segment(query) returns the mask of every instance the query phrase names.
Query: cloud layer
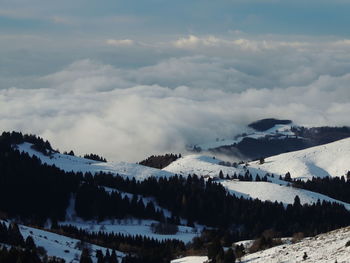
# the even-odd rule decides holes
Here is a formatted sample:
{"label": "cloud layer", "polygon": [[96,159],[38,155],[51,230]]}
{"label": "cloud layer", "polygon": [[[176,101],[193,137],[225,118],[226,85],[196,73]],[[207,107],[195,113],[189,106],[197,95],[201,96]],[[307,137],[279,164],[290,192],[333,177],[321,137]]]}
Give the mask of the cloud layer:
{"label": "cloud layer", "polygon": [[[0,90],[0,125],[3,130],[20,130],[24,132],[40,134],[62,150],[73,150],[80,154],[91,152],[101,154],[112,160],[138,161],[149,155],[167,152],[183,152],[186,145],[200,143],[217,138],[231,138],[238,133],[250,122],[260,118],[272,117],[293,119],[296,123],[304,125],[350,125],[350,69],[349,44],[348,40],[339,40],[320,43],[316,42],[264,40],[226,40],[213,37],[198,37],[190,36],[166,43],[156,44],[148,50],[160,49],[170,54],[149,65],[129,68],[116,66],[94,59],[78,60],[53,73],[37,76],[25,77],[20,87],[6,87]],[[114,48],[123,48],[129,55],[138,48],[145,52],[144,46],[137,46],[130,50],[126,49],[124,40],[113,40]],[[185,49],[184,53],[178,53],[177,49]]]}

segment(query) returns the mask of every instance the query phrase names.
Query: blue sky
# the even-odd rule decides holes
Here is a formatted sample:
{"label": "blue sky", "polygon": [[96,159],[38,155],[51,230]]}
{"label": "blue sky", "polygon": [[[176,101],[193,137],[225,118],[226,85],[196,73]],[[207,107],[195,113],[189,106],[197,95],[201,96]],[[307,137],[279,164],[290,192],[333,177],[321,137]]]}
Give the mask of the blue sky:
{"label": "blue sky", "polygon": [[114,1],[110,0],[100,1],[83,0],[71,1],[44,1],[36,0],[30,1],[20,0],[6,1],[2,0],[0,14],[0,28],[2,32],[41,33],[71,33],[90,34],[111,33],[116,31],[125,36],[138,36],[166,34],[186,34],[190,33],[203,34],[224,34],[234,29],[253,34],[270,34],[323,35],[349,36],[348,26],[350,22],[350,1],[334,1],[314,0],[303,1],[295,0],[270,1],[262,0],[248,0],[244,1],[226,0],[212,1],[202,0],[184,1],[144,0]]}

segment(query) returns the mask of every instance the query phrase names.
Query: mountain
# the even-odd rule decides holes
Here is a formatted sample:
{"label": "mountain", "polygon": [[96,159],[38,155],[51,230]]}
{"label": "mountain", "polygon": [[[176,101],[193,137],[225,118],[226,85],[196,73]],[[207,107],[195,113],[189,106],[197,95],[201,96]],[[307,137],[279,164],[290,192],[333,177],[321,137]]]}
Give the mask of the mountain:
{"label": "mountain", "polygon": [[342,139],[350,137],[350,127],[307,127],[299,126],[288,120],[264,119],[252,123],[247,126],[246,132],[234,136],[230,139],[218,139],[213,142],[209,142],[189,147],[190,151],[200,152],[207,151],[216,154],[222,154],[243,160],[251,160],[258,159],[262,157],[267,157],[283,153],[305,149],[311,147],[333,142]]}
{"label": "mountain", "polygon": [[288,172],[290,173],[292,178],[305,179],[310,179],[313,177],[325,177],[346,176],[347,172],[350,171],[350,165],[349,161],[350,157],[350,138],[340,140],[335,142],[298,151],[292,152],[266,158],[263,164],[261,164],[257,161],[249,163],[250,167],[258,169],[266,173],[272,173],[278,175],[284,175]]}
{"label": "mountain", "polygon": [[[299,196],[302,204],[310,204],[314,203],[318,200],[322,201],[339,202],[349,209],[350,205],[321,194],[298,188],[292,187],[289,182],[279,179],[280,176],[284,176],[289,171],[292,178],[303,179],[312,179],[312,177],[337,176],[343,176],[350,170],[350,166],[347,161],[350,157],[350,138],[328,144],[310,148],[303,150],[266,158],[263,164],[258,161],[248,163],[236,164],[221,161],[213,157],[198,155],[188,155],[178,159],[162,169],[169,172],[186,176],[190,174],[195,174],[214,178],[232,193],[245,198],[256,198],[261,200],[265,200],[281,202],[285,204],[293,204],[295,196]],[[253,181],[246,182],[232,179],[233,174],[244,174],[248,171],[252,176]],[[262,178],[267,174],[267,182],[256,182],[256,175]],[[231,178],[217,180],[221,171],[225,178],[227,175]]]}
{"label": "mountain", "polygon": [[[8,230],[0,222],[0,261],[8,255],[7,248],[16,249],[17,257],[39,257],[35,263],[41,263],[44,259],[42,254],[37,254],[33,246],[43,247],[49,256],[55,256],[70,262],[78,262],[80,257],[90,257],[93,263],[100,261],[101,255],[108,258],[107,249],[116,251],[122,263],[164,263],[183,255],[206,255],[217,258],[217,263],[224,257],[231,258],[235,255],[228,247],[234,248],[237,256],[241,254],[236,246],[239,241],[265,237],[266,231],[276,237],[288,237],[301,232],[308,237],[350,225],[350,180],[342,175],[348,174],[349,143],[350,138],[302,150],[265,158],[250,162],[231,162],[200,154],[151,156],[143,161],[144,165],[121,162],[106,162],[104,158],[91,154],[85,158],[74,156],[73,152],[62,154],[52,148],[50,143],[36,136],[13,132],[0,135],[0,219],[5,220]],[[276,140],[275,135],[287,137],[292,128],[277,126],[291,124],[278,124],[262,133],[269,134]],[[206,257],[186,257],[177,262],[189,262],[202,260]],[[51,263],[62,262],[52,258]],[[273,245],[269,243],[262,248],[267,248]],[[320,179],[310,180],[314,176]]]}

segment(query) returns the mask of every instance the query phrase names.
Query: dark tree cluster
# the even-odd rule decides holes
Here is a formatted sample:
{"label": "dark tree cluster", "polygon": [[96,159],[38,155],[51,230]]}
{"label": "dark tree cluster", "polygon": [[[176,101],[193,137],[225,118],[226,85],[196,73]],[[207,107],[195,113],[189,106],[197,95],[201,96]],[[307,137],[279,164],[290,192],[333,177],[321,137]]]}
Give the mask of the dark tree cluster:
{"label": "dark tree cluster", "polygon": [[89,154],[85,154],[83,157],[86,159],[88,159],[101,162],[107,162],[107,160],[101,156],[100,156],[96,154],[91,153]]}
{"label": "dark tree cluster", "polygon": [[25,134],[24,136],[21,132],[17,132],[13,131],[14,132],[3,132],[1,136],[0,137],[0,143],[2,143],[8,145],[12,145],[21,144],[25,142],[27,142],[33,144],[32,148],[46,155],[48,155],[52,152],[54,151],[51,146],[49,142],[46,140],[45,142],[42,138],[35,135],[31,135]]}
{"label": "dark tree cluster", "polygon": [[176,176],[169,178],[149,178],[141,182],[134,180],[125,179],[119,176],[104,175],[100,174],[95,176],[95,180],[100,184],[116,188],[123,191],[146,196],[154,196],[159,205],[171,211],[174,216],[186,218],[191,226],[195,222],[206,225],[216,227],[229,227],[237,230],[235,234],[237,240],[247,239],[257,237],[266,229],[274,229],[285,236],[289,236],[297,232],[303,232],[307,235],[313,235],[348,225],[350,218],[350,213],[340,204],[324,202],[318,202],[312,205],[300,205],[300,201],[286,207],[281,203],[263,202],[259,200],[252,200],[241,198],[228,194],[225,188],[221,185],[214,182],[210,179],[206,182],[202,177],[192,176],[185,178],[181,176]]}
{"label": "dark tree cluster", "polygon": [[[244,175],[233,173],[235,174],[231,176],[227,174],[226,177],[220,169],[219,176],[219,178],[222,179],[231,180],[246,181],[258,181],[256,182],[262,181],[267,182],[268,180],[268,176],[270,176],[271,175],[267,174],[261,177],[257,174],[253,180],[253,177],[251,173],[247,170]],[[216,178],[212,179],[215,180],[215,179]]]}
{"label": "dark tree cluster", "polygon": [[[38,255],[36,246],[32,237],[28,236],[25,241],[22,235],[17,224],[13,223],[9,224],[8,226],[4,223],[0,223],[0,244],[5,244],[10,246],[11,248],[7,250],[6,246],[0,247],[0,263],[14,263],[12,262],[20,263],[42,263],[42,261]],[[47,263],[62,263],[62,261],[58,259],[52,259]]]}
{"label": "dark tree cluster", "polygon": [[[104,256],[103,253],[101,250],[97,250],[96,253],[97,263],[117,263],[119,262],[117,256],[116,251],[113,249],[111,253],[110,252],[107,248],[106,254]],[[83,250],[82,257],[80,258],[83,258],[83,255],[87,255],[88,257],[88,251],[84,250],[86,251]],[[80,263],[86,262],[87,263],[87,261],[84,261],[80,260]]]}
{"label": "dark tree cluster", "polygon": [[305,181],[299,180],[293,180],[291,184],[295,187],[301,188],[326,195],[335,199],[349,203],[350,203],[350,172],[346,180],[344,176],[338,177],[326,177],[322,178],[314,177],[310,180]]}
{"label": "dark tree cluster", "polygon": [[248,125],[248,127],[252,128],[258,131],[265,131],[279,124],[283,124],[285,125],[290,124],[293,122],[290,120],[280,120],[272,118],[269,118],[265,119],[259,120]]}
{"label": "dark tree cluster", "polygon": [[300,137],[309,139],[309,141],[311,141],[313,145],[317,145],[324,144],[336,141],[342,139],[350,137],[350,127],[330,127],[326,126],[324,127],[314,127],[310,128],[302,127],[292,127],[292,131],[298,136]]}
{"label": "dark tree cluster", "polygon": [[0,147],[0,211],[7,213],[11,217],[19,216],[23,219],[31,219],[33,223],[43,224],[47,218],[60,219],[64,219],[70,196],[72,192],[76,192],[80,181],[77,175],[64,172],[53,166],[42,164],[40,160],[34,156],[32,157],[25,153],[21,153],[11,148]]}
{"label": "dark tree cluster", "polygon": [[115,191],[110,193],[106,192],[104,188],[98,186],[91,183],[84,183],[79,186],[76,195],[75,210],[78,216],[79,216],[86,220],[93,219],[103,220],[107,218],[115,218],[120,219],[128,217],[132,217],[164,221],[165,219],[163,211],[155,208],[153,202],[149,202],[145,205],[142,199],[135,195],[130,200],[126,194],[123,198],[119,192]]}
{"label": "dark tree cluster", "polygon": [[122,197],[120,193],[116,192],[109,193],[103,188],[95,183],[92,175],[88,173],[84,175],[80,173],[65,172],[55,167],[44,164],[36,157],[31,157],[27,154],[14,150],[10,147],[6,151],[5,147],[0,149],[0,210],[12,217],[18,216],[35,224],[42,225],[49,217],[55,221],[60,220],[64,220],[68,204],[72,194],[76,194],[76,211],[78,215],[85,219],[97,219],[102,220],[106,218],[123,218],[132,216],[139,218],[146,218],[164,221],[165,219],[162,211],[155,209],[153,202],[149,202],[145,205],[142,200],[135,195],[131,200],[126,196]]}
{"label": "dark tree cluster", "polygon": [[167,166],[178,159],[179,158],[181,158],[181,154],[177,155],[177,154],[170,153],[172,154],[158,155],[153,155],[142,161],[139,164],[150,167],[161,169]]}
{"label": "dark tree cluster", "polygon": [[25,242],[22,235],[21,234],[17,224],[13,223],[11,224],[7,227],[5,223],[1,223],[0,221],[0,243],[4,243],[12,246],[25,247]]}
{"label": "dark tree cluster", "polygon": [[176,240],[165,240],[161,241],[139,235],[132,236],[128,235],[111,233],[106,233],[102,231],[95,233],[91,233],[85,230],[76,228],[75,226],[68,226],[60,225],[58,229],[54,230],[58,233],[74,238],[112,249],[122,251],[130,255],[122,262],[126,262],[163,263],[168,263],[172,259],[176,257],[179,253],[183,253],[185,250],[185,245],[182,241]]}
{"label": "dark tree cluster", "polygon": [[236,261],[236,257],[232,249],[233,248],[230,248],[225,252],[219,239],[215,238],[208,246],[208,250],[207,248],[208,253],[207,254],[210,261],[210,262],[215,263],[233,263]]}
{"label": "dark tree cluster", "polygon": [[[3,263],[42,263],[41,259],[39,257],[35,252],[27,249],[23,249],[12,247],[9,250],[5,247],[0,247],[0,262]],[[52,260],[51,263],[53,263]]]}
{"label": "dark tree cluster", "polygon": [[152,223],[151,225],[151,229],[153,233],[168,235],[176,234],[178,231],[178,226],[176,225],[165,222],[159,222],[157,223]]}
{"label": "dark tree cluster", "polygon": [[56,258],[50,258],[46,261],[47,260],[41,260],[41,259],[38,255],[38,253],[34,250],[24,249],[13,247],[12,246],[9,250],[5,247],[0,247],[0,262],[3,263],[62,263],[66,262],[62,259]]}

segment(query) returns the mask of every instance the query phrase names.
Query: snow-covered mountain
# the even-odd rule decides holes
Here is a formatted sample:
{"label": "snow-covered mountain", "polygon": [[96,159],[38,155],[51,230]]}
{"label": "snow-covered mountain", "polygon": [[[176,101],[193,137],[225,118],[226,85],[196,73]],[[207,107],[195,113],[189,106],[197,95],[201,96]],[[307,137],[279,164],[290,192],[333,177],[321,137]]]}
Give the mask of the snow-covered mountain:
{"label": "snow-covered mountain", "polygon": [[266,158],[264,164],[259,164],[258,161],[250,163],[250,167],[258,169],[266,173],[273,173],[279,175],[284,175],[288,172],[290,172],[292,178],[309,179],[313,177],[324,177],[328,176],[332,177],[337,176],[344,176],[350,169],[350,138],[340,140],[335,142],[298,151],[278,155]]}
{"label": "snow-covered mountain", "polygon": [[350,138],[331,143],[303,150],[266,158],[263,165],[259,161],[251,162],[247,165],[241,164],[234,167],[230,166],[221,165],[221,161],[215,158],[201,155],[190,155],[182,157],[163,169],[169,172],[179,174],[186,176],[192,174],[217,178],[221,170],[224,175],[244,174],[247,170],[251,173],[254,179],[256,175],[263,176],[267,174],[274,174],[274,177],[268,175],[268,182],[245,182],[234,180],[218,180],[231,192],[238,196],[249,198],[256,198],[263,200],[277,201],[286,204],[292,204],[296,195],[300,197],[302,203],[315,203],[317,200],[324,201],[338,202],[344,204],[349,209],[350,205],[346,203],[335,200],[324,195],[301,189],[288,186],[288,182],[278,179],[280,175],[283,176],[289,171],[293,178],[306,178],[330,176],[341,176],[346,174],[350,169],[350,164],[348,161],[350,158]]}
{"label": "snow-covered mountain", "polygon": [[[298,177],[302,178],[315,176],[324,177],[323,173],[318,174],[318,171],[343,171],[340,175],[344,175],[346,171],[350,170],[346,161],[350,156],[350,138],[325,145],[314,147],[304,150],[283,154],[265,159],[265,164],[259,164],[259,162],[252,162],[247,165],[243,164],[239,164],[235,167],[222,165],[222,161],[212,157],[195,154],[188,155],[180,158],[161,170],[137,164],[122,162],[99,162],[74,156],[57,153],[47,156],[31,148],[31,144],[24,143],[17,146],[19,150],[38,157],[43,163],[52,164],[66,171],[85,172],[90,172],[94,173],[102,171],[126,176],[130,178],[134,177],[139,181],[151,176],[163,176],[167,177],[179,174],[186,176],[190,174],[194,174],[217,178],[221,170],[224,175],[244,174],[247,170],[252,174],[254,180],[256,175],[263,177],[266,173],[275,174],[274,177],[268,175],[268,182],[245,182],[233,180],[219,180],[231,193],[245,198],[249,198],[281,202],[285,204],[292,204],[296,195],[299,196],[302,204],[306,203],[310,204],[314,203],[318,200],[336,202],[343,204],[346,208],[350,209],[350,204],[342,202],[321,194],[301,189],[288,186],[288,182],[278,179],[279,175],[283,176],[289,171],[293,177]],[[300,174],[303,170],[309,172],[306,176],[294,176]],[[336,172],[332,172],[331,176],[337,176]],[[317,165],[324,167],[316,169]],[[287,169],[292,166],[294,169]],[[305,167],[312,167],[306,170]]]}

